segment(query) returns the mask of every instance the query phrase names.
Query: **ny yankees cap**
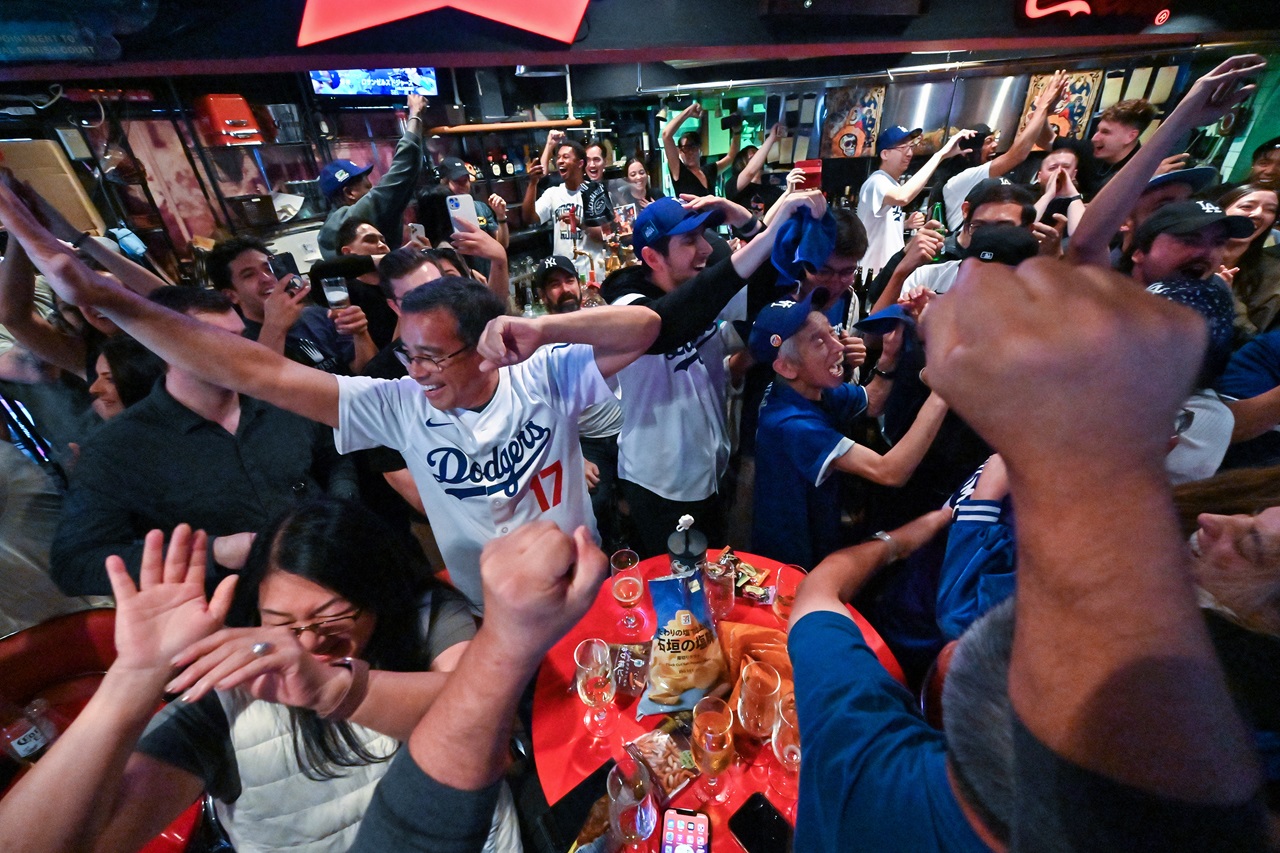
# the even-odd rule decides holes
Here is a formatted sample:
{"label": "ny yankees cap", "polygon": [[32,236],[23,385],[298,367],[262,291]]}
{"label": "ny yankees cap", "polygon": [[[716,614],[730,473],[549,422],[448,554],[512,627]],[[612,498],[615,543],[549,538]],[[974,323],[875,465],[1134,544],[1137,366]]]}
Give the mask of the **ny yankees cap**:
{"label": "ny yankees cap", "polygon": [[633,228],[632,244],[635,255],[639,257],[642,249],[665,237],[673,236],[720,225],[724,220],[723,214],[717,210],[699,211],[686,207],[673,197],[660,198],[646,206],[636,219]]}
{"label": "ny yankees cap", "polygon": [[353,180],[357,179],[369,173],[373,168],[372,164],[362,167],[349,160],[339,159],[326,164],[321,171],[318,181],[320,190],[324,196],[328,197],[333,195]]}
{"label": "ny yankees cap", "polygon": [[535,286],[543,290],[551,273],[556,270],[561,270],[567,272],[576,280],[580,276],[572,260],[565,256],[559,255],[554,255],[543,259],[539,264],[536,275]]}
{"label": "ny yankees cap", "polygon": [[765,307],[757,317],[749,335],[748,348],[752,356],[758,363],[767,365],[773,363],[782,344],[802,327],[813,310],[821,310],[827,303],[830,293],[824,288],[816,288],[798,302],[788,299],[777,301]]}
{"label": "ny yankees cap", "polygon": [[1178,236],[1188,235],[1219,223],[1226,224],[1229,238],[1238,239],[1250,236],[1255,229],[1251,220],[1243,216],[1226,215],[1216,204],[1202,200],[1171,203],[1159,208],[1140,225],[1135,235],[1135,245],[1146,245],[1158,235],[1167,234]]}

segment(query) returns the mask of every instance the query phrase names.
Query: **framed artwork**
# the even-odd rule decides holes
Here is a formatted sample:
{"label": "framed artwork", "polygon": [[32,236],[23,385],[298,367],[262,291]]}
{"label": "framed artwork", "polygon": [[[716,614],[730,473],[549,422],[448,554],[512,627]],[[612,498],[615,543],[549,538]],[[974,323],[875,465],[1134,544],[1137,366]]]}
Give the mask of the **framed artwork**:
{"label": "framed artwork", "polygon": [[881,129],[881,116],[885,95],[885,85],[872,86],[853,86],[827,89],[825,96],[825,115],[822,127],[822,149],[817,156],[836,158],[868,157],[874,155],[876,139]]}
{"label": "framed artwork", "polygon": [[[1058,138],[1083,139],[1102,85],[1103,70],[1071,72],[1068,76],[1067,87],[1062,100],[1055,105],[1049,117],[1049,123]],[[1032,75],[1023,111],[1023,115],[1018,129],[1024,127],[1031,104],[1052,76],[1051,74]]]}

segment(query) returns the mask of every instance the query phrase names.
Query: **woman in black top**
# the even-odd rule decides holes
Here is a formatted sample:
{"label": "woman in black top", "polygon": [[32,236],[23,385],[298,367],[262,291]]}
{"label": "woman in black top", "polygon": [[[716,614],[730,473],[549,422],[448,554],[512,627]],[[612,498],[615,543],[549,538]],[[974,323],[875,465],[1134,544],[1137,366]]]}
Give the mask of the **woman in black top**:
{"label": "woman in black top", "polygon": [[740,128],[732,134],[729,152],[717,161],[702,164],[701,134],[694,130],[681,135],[679,145],[675,142],[675,135],[681,125],[690,117],[701,119],[704,111],[700,103],[694,102],[665,125],[662,132],[662,141],[674,193],[678,197],[682,195],[702,196],[715,195],[717,173],[732,163],[740,148]]}

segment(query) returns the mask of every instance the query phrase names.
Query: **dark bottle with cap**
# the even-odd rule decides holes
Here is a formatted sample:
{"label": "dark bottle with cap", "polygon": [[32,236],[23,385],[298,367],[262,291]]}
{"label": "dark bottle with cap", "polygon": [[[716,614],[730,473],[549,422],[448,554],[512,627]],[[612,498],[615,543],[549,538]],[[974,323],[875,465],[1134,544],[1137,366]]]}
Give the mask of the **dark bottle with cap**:
{"label": "dark bottle with cap", "polygon": [[693,517],[686,515],[681,518],[676,530],[669,536],[667,544],[672,573],[676,575],[692,574],[700,562],[706,561],[707,541],[705,535],[692,527]]}
{"label": "dark bottle with cap", "polygon": [[[930,215],[931,219],[939,222],[938,232],[945,238],[948,233],[945,218],[943,211],[943,206],[941,202],[935,202]],[[943,260],[943,249],[940,249],[933,259],[934,264]]]}

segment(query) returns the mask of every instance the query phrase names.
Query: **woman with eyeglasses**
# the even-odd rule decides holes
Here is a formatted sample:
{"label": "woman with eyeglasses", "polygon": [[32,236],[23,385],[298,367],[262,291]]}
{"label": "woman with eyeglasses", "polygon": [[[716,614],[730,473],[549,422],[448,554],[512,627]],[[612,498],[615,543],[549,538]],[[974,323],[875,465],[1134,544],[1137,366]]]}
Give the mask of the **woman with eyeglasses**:
{"label": "woman with eyeglasses", "polygon": [[703,107],[696,100],[664,125],[661,135],[664,151],[675,197],[686,195],[697,196],[716,195],[716,174],[732,165],[740,149],[741,125],[731,133],[729,152],[717,161],[703,163],[701,135],[698,131],[690,131],[680,135],[678,146],[675,136],[681,125],[690,117],[700,120],[704,113]]}
{"label": "woman with eyeglasses", "polygon": [[[475,634],[476,625],[464,597],[431,575],[423,557],[413,557],[373,514],[354,503],[325,500],[294,507],[258,535],[234,594],[224,583],[204,607],[203,570],[206,537],[183,526],[172,535],[167,559],[158,530],[147,538],[138,593],[116,557],[107,562],[118,602],[116,633],[118,656],[99,689],[109,710],[91,703],[62,739],[93,747],[48,764],[76,768],[58,781],[60,805],[48,838],[75,832],[93,850],[139,849],[204,792],[213,796],[218,821],[236,850],[345,851],[352,845],[375,786]],[[503,791],[485,850],[520,850],[519,832],[509,792]],[[0,807],[0,832],[19,818]],[[179,697],[151,718],[164,693]],[[193,579],[180,590],[174,578]]]}

